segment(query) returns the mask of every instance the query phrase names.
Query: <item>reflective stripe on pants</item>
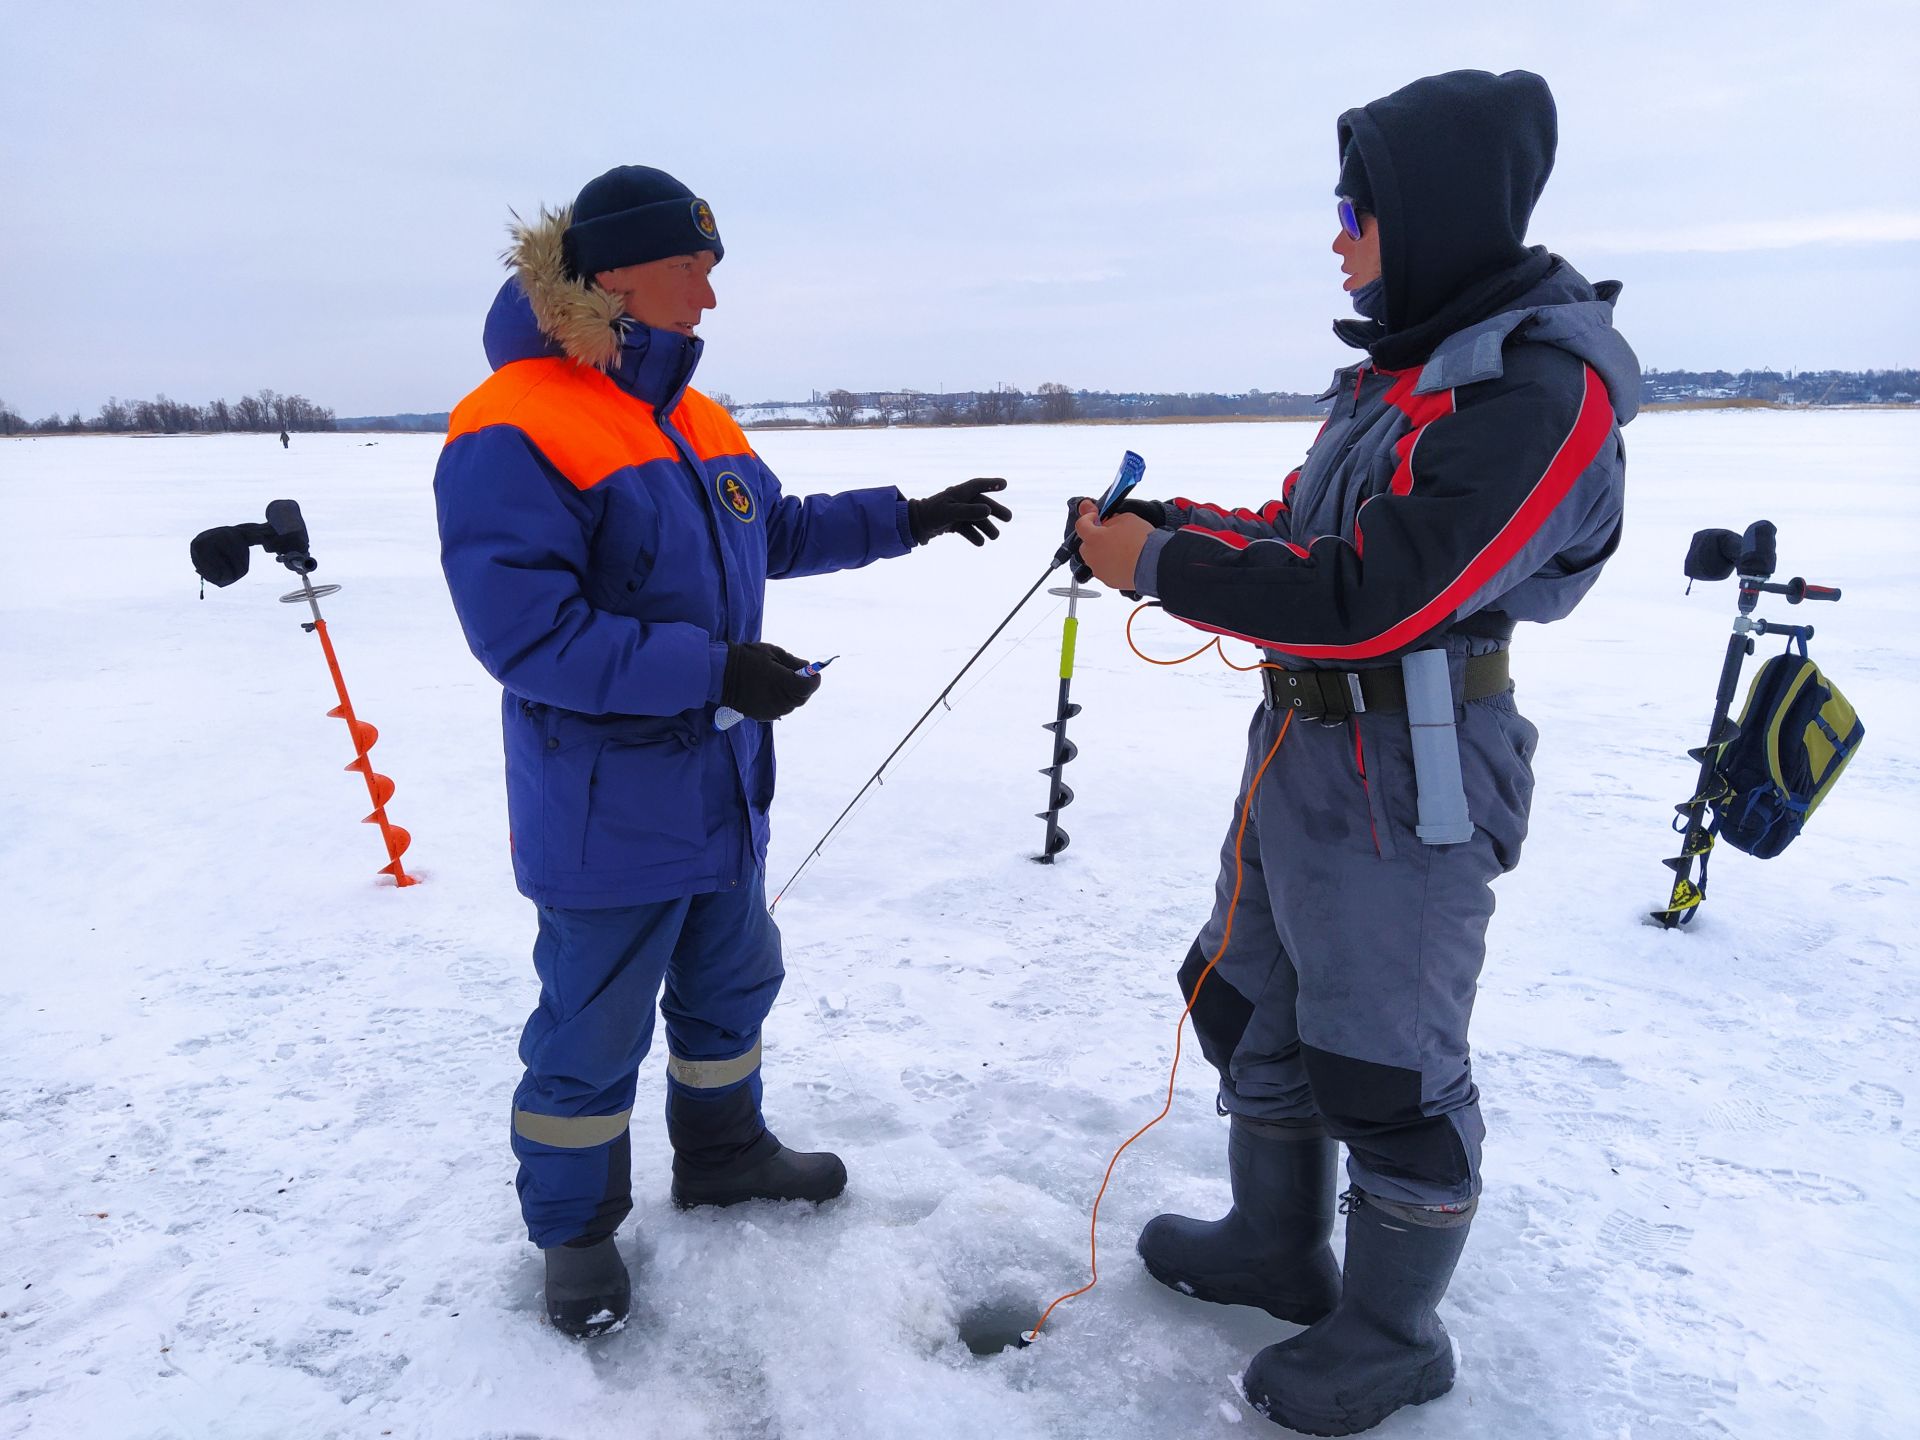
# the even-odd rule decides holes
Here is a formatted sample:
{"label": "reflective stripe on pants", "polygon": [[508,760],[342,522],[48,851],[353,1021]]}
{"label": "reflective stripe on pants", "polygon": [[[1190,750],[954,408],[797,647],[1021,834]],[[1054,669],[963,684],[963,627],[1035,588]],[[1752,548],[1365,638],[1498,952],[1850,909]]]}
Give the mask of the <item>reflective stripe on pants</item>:
{"label": "reflective stripe on pants", "polygon": [[757,1038],[750,1051],[731,1059],[721,1060],[693,1060],[670,1052],[667,1069],[670,1079],[688,1088],[708,1090],[721,1089],[737,1085],[750,1078],[761,1064],[761,1043]]}
{"label": "reflective stripe on pants", "polygon": [[519,1049],[526,1070],[515,1093],[511,1145],[520,1162],[517,1186],[530,1237],[544,1248],[582,1237],[612,1233],[631,1208],[627,1136],[639,1065],[650,1050],[656,1007],[665,1018],[670,1052],[669,1088],[712,1097],[743,1088],[751,1095],[751,1120],[758,1125],[760,1029],[783,979],[780,942],[758,878],[734,890],[624,908],[585,910],[541,906],[533,961],[542,984],[540,1003],[526,1024]]}

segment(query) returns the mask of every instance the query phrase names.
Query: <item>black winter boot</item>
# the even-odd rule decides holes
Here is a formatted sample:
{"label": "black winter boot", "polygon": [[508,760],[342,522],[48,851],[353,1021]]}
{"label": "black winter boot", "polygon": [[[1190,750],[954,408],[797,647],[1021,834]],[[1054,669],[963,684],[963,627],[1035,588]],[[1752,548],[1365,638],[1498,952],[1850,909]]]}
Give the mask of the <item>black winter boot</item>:
{"label": "black winter boot", "polygon": [[546,1313],[554,1328],[578,1340],[615,1332],[625,1324],[630,1309],[631,1285],[626,1265],[612,1237],[583,1246],[563,1245],[544,1250],[546,1269],[545,1297]]}
{"label": "black winter boot", "polygon": [[758,1199],[822,1202],[842,1194],[847,1182],[847,1170],[838,1156],[828,1152],[802,1153],[785,1148],[770,1132],[764,1133],[765,1145],[749,1151],[730,1167],[719,1170],[686,1166],[676,1156],[671,1191],[674,1204],[683,1209],[705,1206],[726,1206]]}
{"label": "black winter boot", "polygon": [[1233,1205],[1227,1216],[1212,1223],[1169,1214],[1155,1217],[1143,1230],[1136,1245],[1150,1273],[1163,1284],[1207,1302],[1258,1306],[1280,1319],[1309,1326],[1332,1310],[1340,1294],[1340,1275],[1329,1244],[1335,1211],[1337,1145],[1320,1126],[1287,1126],[1232,1117],[1228,1153]]}
{"label": "black winter boot", "polygon": [[726,1206],[758,1199],[822,1202],[843,1193],[848,1175],[839,1157],[828,1152],[804,1153],[787,1149],[762,1123],[756,1100],[745,1085],[711,1099],[689,1097],[676,1088],[669,1092],[668,1129],[675,1153],[671,1194],[674,1204],[683,1209],[709,1205]]}
{"label": "black winter boot", "polygon": [[1398,1409],[1432,1400],[1452,1388],[1455,1370],[1450,1339],[1436,1312],[1465,1244],[1475,1202],[1457,1213],[1396,1204],[1365,1195],[1354,1187],[1343,1198],[1348,1218],[1343,1290],[1333,1313],[1307,1330],[1257,1353],[1243,1377],[1243,1391],[1255,1408],[1280,1425],[1314,1436],[1346,1436],[1372,1428]]}
{"label": "black winter boot", "polygon": [[1227,1133],[1227,1174],[1233,1183],[1233,1208],[1221,1219],[1188,1219],[1187,1215],[1155,1215],[1140,1232],[1139,1251],[1149,1276],[1184,1294],[1222,1306],[1256,1306],[1294,1325],[1312,1325],[1340,1299],[1340,1267],[1333,1262],[1331,1245],[1336,1146],[1319,1125],[1275,1125],[1235,1115]]}

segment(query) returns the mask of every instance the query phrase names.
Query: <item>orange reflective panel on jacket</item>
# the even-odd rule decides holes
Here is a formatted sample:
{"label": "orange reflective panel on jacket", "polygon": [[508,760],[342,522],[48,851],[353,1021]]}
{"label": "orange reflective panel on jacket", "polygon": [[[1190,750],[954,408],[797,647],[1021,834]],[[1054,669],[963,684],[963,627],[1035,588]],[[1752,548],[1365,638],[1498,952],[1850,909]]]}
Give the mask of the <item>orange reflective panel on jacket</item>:
{"label": "orange reflective panel on jacket", "polygon": [[[633,396],[600,371],[560,357],[538,357],[505,365],[458,404],[451,416],[446,444],[493,425],[509,425],[522,431],[548,461],[578,489],[587,490],[622,468],[681,458],[677,445],[662,429],[652,406]],[[687,390],[672,416],[674,425],[700,458],[751,453],[743,434],[723,408],[695,390]]]}
{"label": "orange reflective panel on jacket", "polygon": [[688,389],[672,417],[675,427],[687,440],[702,461],[724,456],[745,456],[753,453],[740,427],[722,406],[700,392]]}

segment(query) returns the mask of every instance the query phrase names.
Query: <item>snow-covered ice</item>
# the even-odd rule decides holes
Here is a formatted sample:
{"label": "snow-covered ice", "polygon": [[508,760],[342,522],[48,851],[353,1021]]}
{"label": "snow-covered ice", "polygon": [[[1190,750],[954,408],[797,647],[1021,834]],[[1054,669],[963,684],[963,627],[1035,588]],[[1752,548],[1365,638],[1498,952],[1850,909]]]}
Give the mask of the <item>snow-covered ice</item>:
{"label": "snow-covered ice", "polygon": [[[669,1206],[658,1064],[644,1074],[635,1135],[634,1321],[595,1346],[563,1341],[539,1317],[539,1265],[518,1224],[505,1131],[518,1028],[533,1000],[531,908],[512,889],[505,846],[495,688],[465,650],[438,575],[429,484],[438,437],[298,436],[287,453],[268,437],[0,441],[0,662],[4,663],[5,1066],[0,1072],[0,1434],[72,1437],[897,1437],[1202,1437],[1266,1433],[1232,1388],[1249,1354],[1291,1328],[1154,1285],[1130,1246],[1159,1209],[1223,1210],[1225,1129],[1191,1044],[1171,1116],[1121,1160],[1101,1218],[1101,1284],[1060,1309],[1032,1349],[976,1359],[958,1337],[963,1313],[1043,1302],[1086,1281],[1086,1211],[1112,1147],[1160,1107],[1178,1007],[1172,974],[1205,912],[1255,686],[1211,660],[1161,671],[1127,652],[1118,596],[1083,607],[1068,852],[1036,867],[1061,602],[1031,605],[780,906],[791,978],[766,1032],[769,1117],[792,1143],[840,1149],[855,1179],[839,1204],[680,1215]],[[1445,1309],[1463,1358],[1454,1394],[1391,1422],[1382,1435],[1872,1437],[1920,1430],[1920,1133],[1915,601],[1920,413],[1648,414],[1629,429],[1629,528],[1622,550],[1578,615],[1515,644],[1521,703],[1543,730],[1532,833],[1521,869],[1502,883],[1474,1036],[1488,1122],[1486,1203]],[[1257,504],[1300,457],[1310,425],[765,433],[758,443],[794,491],[892,482],[915,495],[972,474],[1006,474],[1017,523],[985,553],[952,539],[906,561],[771,588],[767,636],[794,651],[842,654],[814,703],[782,725],[776,883],[1046,562],[1068,497],[1103,485],[1126,445],[1148,458],[1147,491]],[[1841,605],[1792,611],[1867,721],[1867,744],[1800,843],[1774,863],[1722,852],[1700,924],[1676,935],[1639,923],[1665,891],[1671,805],[1686,796],[1733,605],[1730,583],[1684,590],[1678,564],[1693,528],[1776,520],[1784,572],[1846,587]],[[343,667],[425,884],[389,888],[320,656],[274,565],[197,600],[186,541],[288,494],[306,508]],[[1152,613],[1137,628],[1156,654],[1192,648],[1193,634]]]}

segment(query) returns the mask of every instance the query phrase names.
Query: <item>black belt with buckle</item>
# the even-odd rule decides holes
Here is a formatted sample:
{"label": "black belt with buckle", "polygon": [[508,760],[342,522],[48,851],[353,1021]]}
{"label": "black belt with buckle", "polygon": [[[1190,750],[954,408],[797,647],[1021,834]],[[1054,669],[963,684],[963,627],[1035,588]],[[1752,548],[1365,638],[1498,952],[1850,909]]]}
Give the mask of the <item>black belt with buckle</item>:
{"label": "black belt with buckle", "polygon": [[[1393,714],[1406,712],[1404,681],[1398,664],[1358,671],[1264,669],[1260,673],[1269,709],[1292,711],[1300,718],[1317,720],[1336,726],[1355,713]],[[1466,659],[1461,703],[1496,695],[1512,688],[1508,650],[1504,649]]]}

